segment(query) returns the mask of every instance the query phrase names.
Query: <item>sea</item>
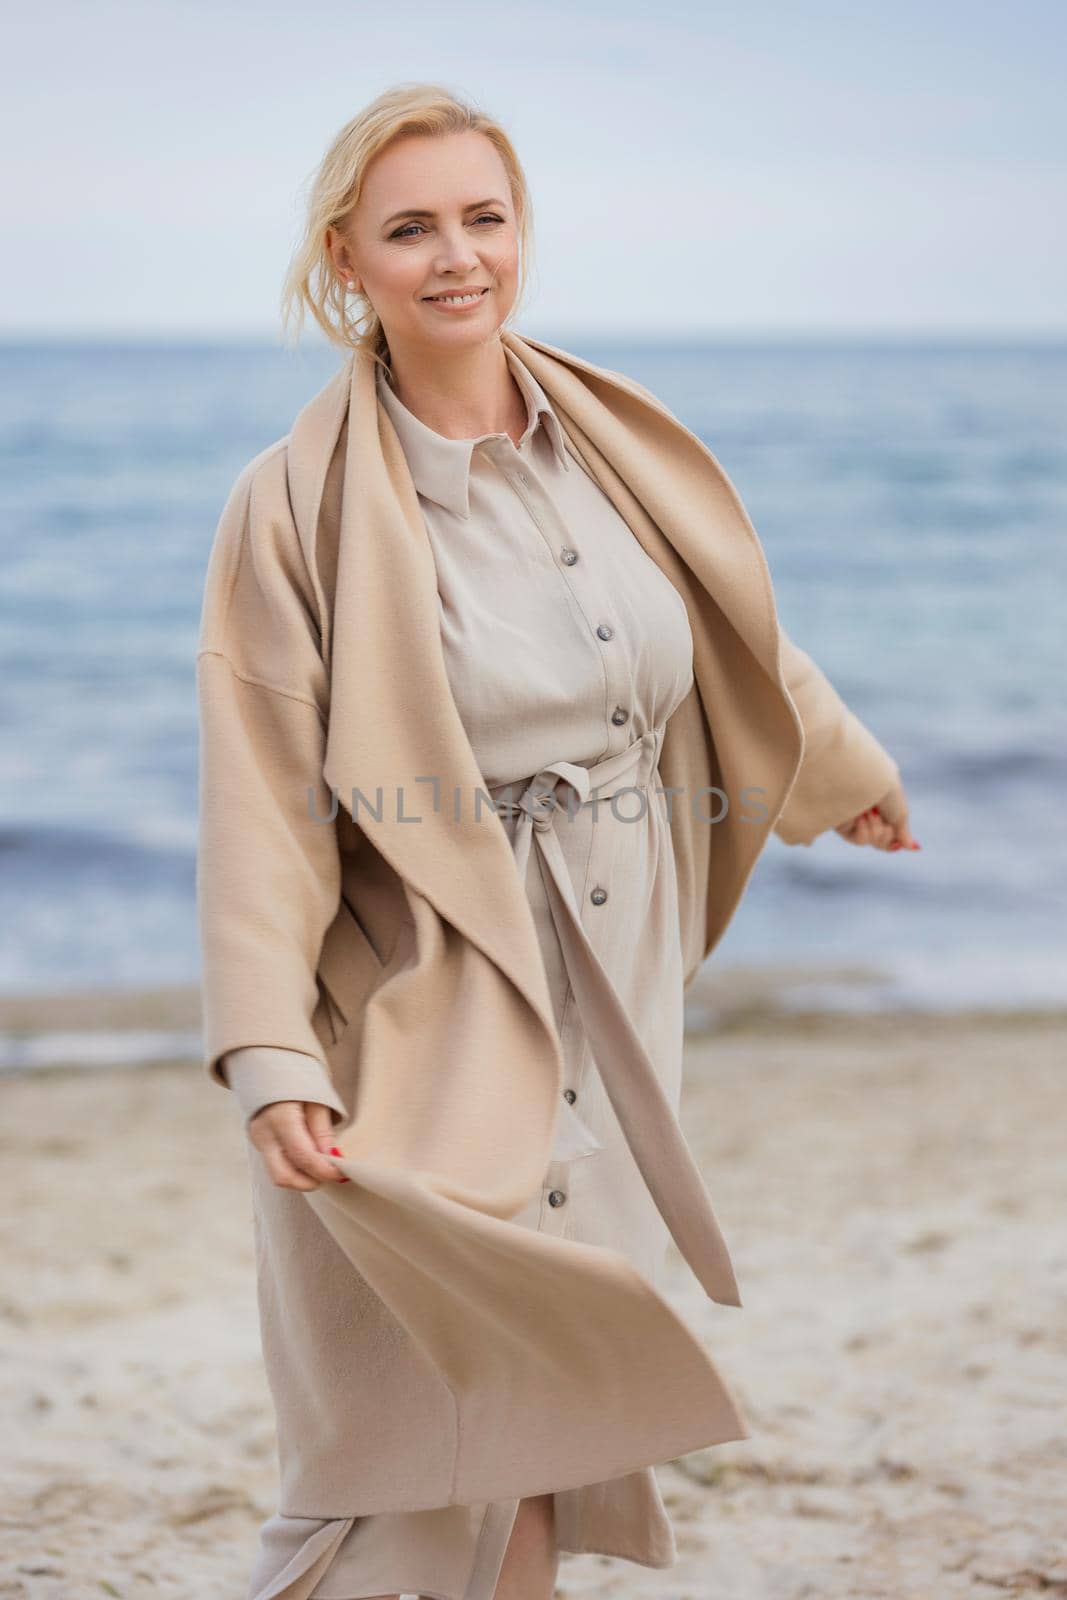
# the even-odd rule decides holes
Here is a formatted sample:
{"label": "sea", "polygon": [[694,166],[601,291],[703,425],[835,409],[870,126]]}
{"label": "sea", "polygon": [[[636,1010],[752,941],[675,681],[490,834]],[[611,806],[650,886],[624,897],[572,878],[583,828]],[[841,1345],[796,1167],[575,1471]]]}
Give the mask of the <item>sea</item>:
{"label": "sea", "polygon": [[[741,494],[769,560],[781,622],[901,765],[919,852],[856,848],[831,832],[805,848],[770,838],[712,965],[780,969],[804,969],[803,1002],[853,1009],[1047,1009],[1067,1002],[1067,642],[1067,341],[942,338],[617,341],[543,332],[535,336],[645,383],[708,445]],[[197,826],[196,644],[204,569],[222,505],[241,466],[286,432],[297,410],[335,371],[341,356],[324,343],[287,350],[271,339],[222,342],[54,340],[0,346],[2,789],[0,796],[0,993],[195,984],[199,971],[194,885]]]}

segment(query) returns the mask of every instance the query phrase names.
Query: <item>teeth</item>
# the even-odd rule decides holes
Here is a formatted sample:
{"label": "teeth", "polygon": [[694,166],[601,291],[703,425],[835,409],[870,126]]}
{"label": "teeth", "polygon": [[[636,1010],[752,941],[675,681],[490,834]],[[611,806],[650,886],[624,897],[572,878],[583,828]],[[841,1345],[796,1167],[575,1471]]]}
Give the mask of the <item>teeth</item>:
{"label": "teeth", "polygon": [[438,301],[458,302],[467,303],[472,302],[481,298],[484,292],[483,290],[475,293],[463,295],[445,295],[429,297],[431,300]]}

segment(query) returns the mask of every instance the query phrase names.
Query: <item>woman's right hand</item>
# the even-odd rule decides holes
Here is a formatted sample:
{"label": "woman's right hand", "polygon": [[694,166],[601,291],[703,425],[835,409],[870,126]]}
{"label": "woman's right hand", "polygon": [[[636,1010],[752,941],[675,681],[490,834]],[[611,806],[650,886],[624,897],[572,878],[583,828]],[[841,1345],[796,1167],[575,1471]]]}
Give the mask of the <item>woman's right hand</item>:
{"label": "woman's right hand", "polygon": [[323,1182],[348,1182],[343,1173],[323,1154],[336,1143],[330,1107],[317,1102],[275,1101],[264,1107],[249,1120],[246,1134],[264,1160],[270,1177],[276,1186],[306,1191],[317,1189]]}

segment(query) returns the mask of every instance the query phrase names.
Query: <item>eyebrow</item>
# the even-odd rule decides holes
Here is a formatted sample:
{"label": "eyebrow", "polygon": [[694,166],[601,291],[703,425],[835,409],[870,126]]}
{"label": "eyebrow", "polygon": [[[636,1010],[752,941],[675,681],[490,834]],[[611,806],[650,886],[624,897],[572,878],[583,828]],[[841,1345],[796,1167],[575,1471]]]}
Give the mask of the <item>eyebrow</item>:
{"label": "eyebrow", "polygon": [[[388,226],[391,222],[404,218],[432,218],[436,215],[435,211],[423,209],[408,209],[394,213],[383,222],[382,226]],[[491,197],[468,204],[463,209],[467,211],[488,206],[504,207],[505,202]]]}

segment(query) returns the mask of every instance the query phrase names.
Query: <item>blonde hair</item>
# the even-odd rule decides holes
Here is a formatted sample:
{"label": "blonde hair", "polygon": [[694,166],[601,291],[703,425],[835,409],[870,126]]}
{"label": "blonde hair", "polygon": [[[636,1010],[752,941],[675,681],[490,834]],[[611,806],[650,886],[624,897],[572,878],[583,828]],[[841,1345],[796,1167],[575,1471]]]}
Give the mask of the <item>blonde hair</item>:
{"label": "blonde hair", "polygon": [[[363,294],[349,297],[326,249],[326,227],[343,228],[360,198],[367,168],[376,155],[400,137],[415,135],[432,137],[467,131],[480,132],[492,142],[504,163],[517,220],[520,249],[519,291],[508,320],[516,313],[527,284],[532,235],[532,207],[525,175],[510,139],[496,120],[438,84],[410,83],[394,86],[369,103],[336,134],[313,175],[307,201],[303,236],[292,257],[280,297],[283,329],[295,318],[297,339],[303,326],[306,306],[332,343],[352,349],[369,349],[377,360],[384,361],[389,351],[381,320]],[[354,314],[350,309],[351,300],[363,301],[364,308]]]}

